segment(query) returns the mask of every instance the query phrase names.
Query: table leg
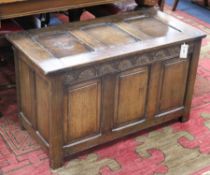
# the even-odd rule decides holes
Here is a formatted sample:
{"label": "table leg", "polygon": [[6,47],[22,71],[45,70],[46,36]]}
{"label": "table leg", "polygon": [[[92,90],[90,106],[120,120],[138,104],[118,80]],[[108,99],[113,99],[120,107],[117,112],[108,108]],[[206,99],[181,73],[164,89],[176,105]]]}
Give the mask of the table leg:
{"label": "table leg", "polygon": [[179,0],[175,0],[172,8],[172,11],[175,11],[177,7]]}
{"label": "table leg", "polygon": [[208,7],[208,0],[204,0],[204,6]]}

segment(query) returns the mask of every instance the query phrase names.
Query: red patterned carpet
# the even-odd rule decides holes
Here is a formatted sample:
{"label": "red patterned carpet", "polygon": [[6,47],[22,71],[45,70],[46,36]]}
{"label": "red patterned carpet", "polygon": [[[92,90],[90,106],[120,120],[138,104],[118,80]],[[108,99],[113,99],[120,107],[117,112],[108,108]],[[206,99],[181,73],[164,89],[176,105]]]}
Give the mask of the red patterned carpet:
{"label": "red patterned carpet", "polygon": [[[50,174],[61,175],[96,175],[100,174],[105,175],[150,175],[154,174],[159,175],[210,175],[210,25],[203,22],[195,18],[178,11],[173,13],[166,7],[166,12],[204,31],[209,35],[203,41],[201,55],[198,69],[190,121],[183,123],[174,123],[164,127],[143,134],[139,133],[121,140],[117,142],[105,145],[89,151],[72,160],[67,160],[64,167],[55,171],[51,171],[49,167],[49,161],[48,156],[30,136],[27,132],[20,129],[17,118],[17,109],[15,97],[15,90],[11,89],[6,91],[0,90],[0,110],[3,115],[0,119],[0,174],[11,175],[46,175]],[[0,82],[7,82],[4,75],[8,72],[1,67],[0,76]]]}

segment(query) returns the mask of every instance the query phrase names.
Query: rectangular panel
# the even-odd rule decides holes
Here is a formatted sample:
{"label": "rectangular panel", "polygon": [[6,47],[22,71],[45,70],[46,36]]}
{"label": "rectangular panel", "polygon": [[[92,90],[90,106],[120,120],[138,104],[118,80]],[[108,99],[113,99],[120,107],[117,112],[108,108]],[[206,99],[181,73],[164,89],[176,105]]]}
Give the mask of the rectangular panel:
{"label": "rectangular panel", "polygon": [[125,21],[130,24],[135,28],[139,29],[141,31],[145,34],[151,37],[159,37],[167,35],[176,35],[180,33],[179,30],[174,29],[176,28],[173,28],[154,18],[148,17],[140,18],[136,18],[134,17],[133,19],[131,18]]}
{"label": "rectangular panel", "polygon": [[36,98],[37,104],[37,124],[38,130],[45,139],[48,140],[49,136],[49,87],[48,82],[47,82],[40,77],[38,76],[36,76],[36,94],[37,100]]}
{"label": "rectangular panel", "polygon": [[66,103],[64,108],[66,108],[64,114],[65,112],[64,122],[65,128],[64,126],[65,142],[66,144],[76,139],[76,140],[86,138],[90,136],[92,136],[100,132],[100,119],[101,97],[101,88],[100,81],[94,80],[96,81],[91,81],[86,83],[77,85],[71,88],[65,98],[65,103]]}
{"label": "rectangular panel", "polygon": [[36,125],[36,121],[34,113],[35,113],[34,98],[35,98],[34,93],[34,75],[32,71],[30,69],[23,61],[19,61],[19,73],[20,97],[20,109],[24,114],[32,125],[34,128]]}
{"label": "rectangular panel", "polygon": [[116,90],[116,94],[115,113],[115,125],[119,126],[120,125],[131,124],[129,123],[135,122],[144,118],[145,112],[146,98],[147,94],[148,82],[148,68],[140,68],[134,70],[125,72],[119,75],[118,82]]}
{"label": "rectangular panel", "polygon": [[76,38],[74,36],[67,32],[48,32],[50,33],[46,33],[39,35],[38,35],[33,38],[37,41],[45,48],[56,57],[58,58],[75,55],[76,54],[86,53],[92,50],[91,48],[90,48],[86,45],[82,43]]}
{"label": "rectangular panel", "polygon": [[93,25],[95,24],[93,24],[82,28],[83,31],[89,35],[94,39],[97,40],[102,43],[106,46],[115,45],[127,44],[136,42],[138,40],[126,32],[122,30],[115,25],[111,23],[102,23],[100,24]]}
{"label": "rectangular panel", "polygon": [[173,59],[175,60],[171,60],[164,63],[164,70],[163,74],[162,87],[160,97],[160,111],[164,111],[169,109],[179,107],[183,105],[187,79],[188,73],[189,59]]}

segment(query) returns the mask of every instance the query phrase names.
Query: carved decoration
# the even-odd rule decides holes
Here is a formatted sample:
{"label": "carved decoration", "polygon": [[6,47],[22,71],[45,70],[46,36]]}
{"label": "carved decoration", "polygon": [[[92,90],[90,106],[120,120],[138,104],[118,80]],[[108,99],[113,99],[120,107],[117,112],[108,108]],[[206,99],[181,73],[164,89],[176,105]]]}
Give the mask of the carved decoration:
{"label": "carved decoration", "polygon": [[82,79],[81,80],[83,79],[92,78],[96,76],[96,72],[93,68],[91,69],[87,69],[83,71],[79,74],[78,79]]}
{"label": "carved decoration", "polygon": [[102,75],[110,73],[116,72],[116,68],[111,64],[104,64],[106,65],[102,65],[102,66],[98,68],[98,75]]}
{"label": "carved decoration", "polygon": [[[179,53],[180,51],[181,45],[176,45],[178,46],[169,47],[164,49],[156,50],[152,51],[154,52],[149,52],[138,55],[131,56],[124,58],[120,58],[111,62],[97,65],[95,66],[90,66],[74,71],[69,72],[64,75],[64,84],[67,85],[73,84],[82,81],[92,79],[98,77],[100,77],[107,74],[115,73],[127,70],[131,68],[148,64],[152,64],[150,63],[155,62],[166,60],[171,58],[175,58],[179,57]],[[190,44],[189,53],[190,54],[192,53],[193,49],[193,44]]]}
{"label": "carved decoration", "polygon": [[134,66],[131,61],[133,59],[129,60],[124,60],[119,63],[119,70],[125,70],[133,67]]}

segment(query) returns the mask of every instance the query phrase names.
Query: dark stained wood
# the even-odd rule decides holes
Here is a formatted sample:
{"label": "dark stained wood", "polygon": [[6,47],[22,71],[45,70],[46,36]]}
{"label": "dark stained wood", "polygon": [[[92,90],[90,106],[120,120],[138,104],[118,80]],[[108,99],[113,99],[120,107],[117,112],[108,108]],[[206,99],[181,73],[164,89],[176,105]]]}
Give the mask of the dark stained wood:
{"label": "dark stained wood", "polygon": [[[55,57],[60,58],[73,55],[79,54],[91,51],[91,49],[88,49],[88,46],[83,44],[84,43],[80,43],[77,38],[76,38],[72,35],[69,33],[61,32],[59,33],[53,33],[42,35],[37,36],[35,39],[45,48]],[[56,40],[58,40],[57,42],[53,42]]]}
{"label": "dark stained wood", "polygon": [[188,77],[188,81],[186,89],[186,93],[184,105],[185,106],[185,110],[183,115],[180,120],[184,122],[189,120],[190,110],[191,105],[192,101],[194,87],[196,75],[198,64],[199,58],[198,60],[200,53],[201,43],[198,39],[195,43],[195,48],[193,53],[192,58],[190,65]]}
{"label": "dark stained wood", "polygon": [[104,76],[102,80],[102,97],[103,101],[102,106],[102,111],[101,115],[102,119],[101,126],[102,134],[106,133],[111,132],[111,131],[113,127],[114,113],[115,93],[116,79],[115,77],[111,75],[106,75],[108,76]]}
{"label": "dark stained wood", "polygon": [[170,109],[171,108],[179,106],[182,106],[184,102],[184,96],[186,87],[186,83],[188,74],[188,69],[189,59],[182,59],[178,58],[180,59],[174,59],[167,61],[164,63],[163,64],[163,81],[161,90],[160,103],[160,111],[165,111]]}
{"label": "dark stained wood", "polygon": [[163,11],[164,10],[165,0],[159,0],[158,3],[159,6],[161,11]]}
{"label": "dark stained wood", "polygon": [[[85,33],[93,38],[94,38],[99,42],[103,44],[104,46],[117,45],[121,45],[125,43],[132,43],[136,41],[136,39],[116,26],[111,24],[109,25],[107,25],[107,23],[102,24],[89,26],[87,27],[83,27],[82,30],[86,32]],[[114,32],[114,36],[113,34]]]}
{"label": "dark stained wood", "polygon": [[184,110],[183,108],[179,108],[181,109],[171,111],[170,113],[163,113],[162,117],[161,115],[161,120],[157,117],[151,120],[152,119],[145,120],[144,124],[140,123],[135,124],[131,127],[126,127],[122,129],[116,129],[114,130],[110,133],[105,134],[101,137],[97,137],[89,140],[87,140],[84,142],[78,143],[74,145],[65,145],[64,148],[64,154],[67,156],[80,152],[81,150],[85,150],[89,148],[91,148],[97,145],[108,142],[121,137],[125,136],[150,127],[158,125],[165,122],[177,119],[177,116],[181,116],[183,114]]}
{"label": "dark stained wood", "polygon": [[[131,12],[119,15],[114,15],[109,17],[96,19],[90,22],[81,22],[72,24],[62,25],[56,27],[52,27],[45,29],[28,31],[28,33],[24,32],[12,35],[10,35],[11,40],[17,47],[21,49],[21,52],[30,58],[30,59],[24,61],[37,65],[35,67],[45,74],[49,74],[67,70],[71,68],[78,68],[84,66],[91,65],[92,63],[97,61],[97,63],[102,62],[108,58],[111,60],[117,59],[117,57],[123,57],[126,53],[133,54],[137,53],[139,54],[143,53],[145,50],[157,48],[163,45],[168,45],[171,43],[176,43],[185,41],[191,38],[197,38],[203,34],[202,32],[191,27],[181,22],[174,18],[167,16],[166,18],[164,13],[153,11],[155,10],[151,9],[150,10]],[[54,37],[62,32],[70,33],[80,31],[84,28],[95,26],[96,28],[102,23],[106,23],[109,27],[111,23],[114,28],[121,22],[125,22],[129,24],[129,21],[133,21],[135,19],[135,23],[139,24],[142,21],[144,24],[146,19],[151,22],[158,21],[162,23],[162,25],[151,25],[150,30],[154,32],[154,34],[149,35],[143,32],[138,33],[138,38],[136,38],[135,42],[129,43],[131,35],[127,34],[128,40],[123,44],[118,45],[113,43],[109,46],[103,45],[103,44],[109,41],[113,30],[107,33],[107,37],[103,37],[103,41],[99,41],[95,36],[90,35],[88,36],[97,47],[94,47],[84,40],[78,36],[78,42],[84,45],[88,48],[89,52],[81,54],[78,54],[67,57],[57,57],[51,53],[51,50],[55,50],[55,46],[52,44],[48,47],[52,48],[49,50],[39,43],[37,39],[46,34],[47,35],[56,33]],[[140,30],[144,30],[131,22],[130,27],[136,28]],[[126,33],[128,28],[117,28],[120,32]],[[60,48],[56,48],[56,53],[58,54],[63,51],[64,48],[58,47]],[[146,34],[150,38],[144,38]],[[175,32],[177,37],[173,37]],[[35,48],[32,51],[31,48]],[[68,47],[65,48],[68,50]],[[143,38],[140,40],[139,38]]]}
{"label": "dark stained wood", "polygon": [[[20,90],[21,92],[20,87],[20,77],[19,79],[20,74],[19,71],[20,73],[19,67],[20,67],[18,58],[18,54],[16,49],[13,49],[14,55],[15,69],[16,87],[17,97],[17,101],[18,111],[21,111],[21,103]],[[20,120],[19,121],[21,122],[19,122],[22,129],[24,129],[22,120],[21,119],[20,113],[19,112],[18,116]]]}
{"label": "dark stained wood", "polygon": [[172,8],[172,11],[175,11],[179,2],[179,0],[174,0]]}
{"label": "dark stained wood", "polygon": [[175,35],[179,34],[179,31],[172,28],[166,25],[160,21],[154,18],[142,18],[140,21],[137,17],[137,19],[134,18],[133,20],[132,18],[126,22],[132,25],[133,27],[138,29],[143,33],[147,35],[151,38],[165,36],[166,34],[171,35]]}
{"label": "dark stained wood", "polygon": [[[149,10],[132,12],[94,20],[90,22],[81,22],[19,33],[7,36],[8,40],[13,44],[15,52],[19,102],[19,113],[24,127],[40,142],[48,149],[52,169],[62,166],[64,157],[106,142],[167,121],[180,118],[184,121],[188,120],[200,48],[201,39],[205,36],[202,32],[160,12],[151,9]],[[179,58],[180,49],[183,42],[189,45],[188,55],[186,59]]]}
{"label": "dark stained wood", "polygon": [[21,60],[20,60],[18,64],[19,66],[18,71],[19,69],[19,73],[20,93],[20,103],[21,109],[27,118],[31,125],[35,128],[36,128],[36,120],[35,101],[35,92],[34,87],[35,89],[34,80],[34,74],[32,70]]}
{"label": "dark stained wood", "polygon": [[64,143],[64,137],[63,130],[64,122],[63,110],[64,112],[63,102],[63,98],[64,94],[62,84],[62,79],[56,76],[52,78],[54,79],[50,79],[49,97],[49,107],[50,105],[49,114],[49,118],[50,116],[49,123],[49,148],[50,166],[54,168],[57,168],[63,165],[63,151],[62,147]]}
{"label": "dark stained wood", "polygon": [[155,115],[157,111],[159,103],[158,99],[160,90],[160,82],[161,78],[162,64],[160,63],[154,63],[156,64],[152,64],[150,68],[149,82],[148,93],[147,110],[147,117],[148,119],[152,119]]}
{"label": "dark stained wood", "polygon": [[0,3],[1,4],[7,3],[11,3],[23,1],[25,0],[1,0]]}
{"label": "dark stained wood", "polygon": [[22,125],[22,127],[28,131],[36,140],[39,144],[40,143],[41,146],[48,151],[49,149],[49,144],[42,136],[38,131],[34,130],[34,129],[30,124],[27,119],[24,115],[23,113],[19,113],[20,121]]}
{"label": "dark stained wood", "polygon": [[117,1],[115,0],[11,0],[11,2],[8,1],[10,0],[6,0],[1,4],[0,5],[0,19],[5,19],[18,17],[36,14],[51,12],[61,11],[65,11],[69,9],[73,9],[78,8],[91,6],[105,4]]}
{"label": "dark stained wood", "polygon": [[131,71],[127,71],[120,74],[117,79],[116,89],[115,106],[115,117],[114,124],[115,122],[115,127],[128,124],[129,123],[140,120],[145,117],[146,98],[147,94],[148,76],[148,69],[144,67],[144,68],[135,69]]}
{"label": "dark stained wood", "polygon": [[38,105],[37,105],[36,109],[37,115],[36,113],[37,121],[37,129],[44,138],[48,141],[49,141],[49,83],[45,80],[41,78],[41,77],[37,75],[36,78],[36,99],[34,99]]}
{"label": "dark stained wood", "polygon": [[100,125],[101,121],[100,120],[101,98],[101,86],[100,82],[96,80],[97,81],[92,81],[82,84],[77,85],[70,88],[70,89],[67,93],[67,100],[68,102],[66,107],[68,111],[68,113],[65,120],[65,128],[67,128],[65,133],[65,137],[66,143],[67,144],[76,140],[85,138],[94,134],[97,134],[100,130]]}

